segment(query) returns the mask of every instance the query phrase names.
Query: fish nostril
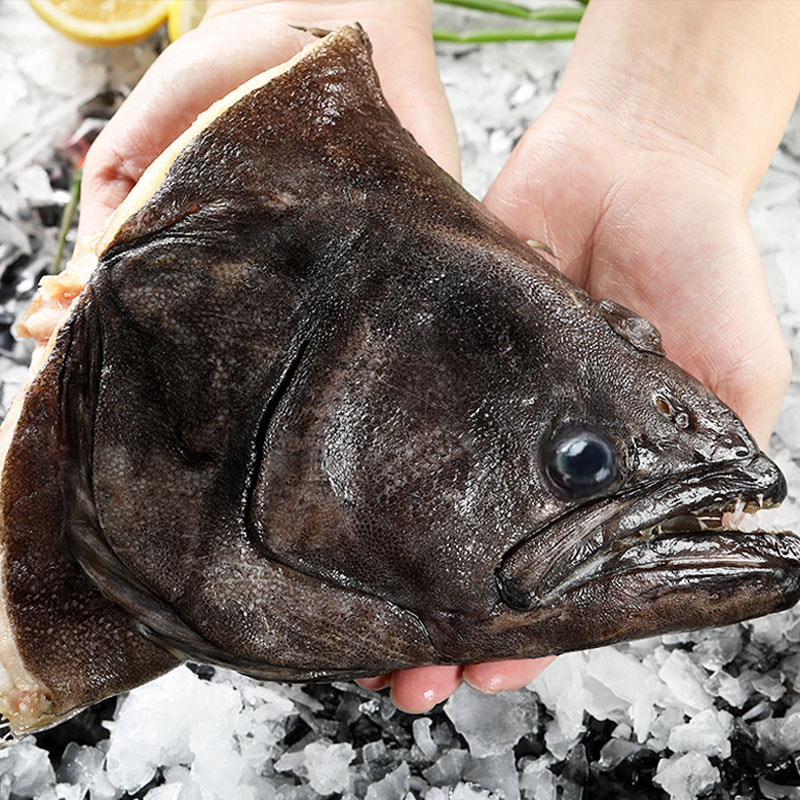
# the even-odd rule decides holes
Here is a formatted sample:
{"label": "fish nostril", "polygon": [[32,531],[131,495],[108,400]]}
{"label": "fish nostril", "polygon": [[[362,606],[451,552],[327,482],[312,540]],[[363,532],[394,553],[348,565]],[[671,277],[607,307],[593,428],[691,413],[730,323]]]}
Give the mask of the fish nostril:
{"label": "fish nostril", "polygon": [[665,416],[671,417],[673,410],[672,404],[666,398],[661,395],[657,395],[655,398],[654,403],[658,411]]}
{"label": "fish nostril", "polygon": [[688,430],[692,425],[692,415],[685,409],[677,405],[663,394],[656,394],[653,398],[653,403],[660,414],[672,421],[675,426],[682,430]]}

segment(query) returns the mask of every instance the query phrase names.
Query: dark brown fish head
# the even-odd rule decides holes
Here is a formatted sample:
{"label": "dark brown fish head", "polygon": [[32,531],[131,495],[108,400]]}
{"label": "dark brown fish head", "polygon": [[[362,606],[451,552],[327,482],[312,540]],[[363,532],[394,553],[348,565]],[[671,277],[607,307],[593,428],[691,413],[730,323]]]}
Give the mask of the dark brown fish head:
{"label": "dark brown fish head", "polygon": [[107,595],[124,606],[146,634],[183,655],[277,676],[367,673],[421,663],[529,656],[753,616],[793,603],[800,592],[800,545],[790,535],[737,533],[722,528],[721,514],[736,506],[778,503],[785,492],[782,478],[729,409],[663,356],[658,334],[648,323],[610,300],[595,302],[519,241],[427,158],[399,124],[381,96],[360,32],[349,31],[223,112],[179,153],[155,195],[123,224],[92,277],[62,378],[69,464],[85,463],[82,493],[74,466],[67,469],[67,537],[80,562]]}
{"label": "dark brown fish head", "polygon": [[800,540],[788,532],[738,532],[733,526],[748,512],[780,504],[787,492],[781,471],[759,449],[735,414],[699,383],[662,355],[657,331],[646,322],[609,300],[591,304],[608,325],[611,336],[593,332],[594,346],[587,342],[581,354],[576,349],[564,360],[563,377],[573,370],[572,389],[563,388],[551,402],[549,423],[537,432],[536,498],[545,498],[546,511],[533,521],[530,532],[506,551],[496,569],[497,590],[504,603],[521,614],[505,613],[499,627],[519,625],[533,636],[547,638],[554,652],[657,633],[740,620],[794,605],[800,595]]}
{"label": "dark brown fish head", "polygon": [[157,160],[123,203],[94,249],[96,265],[9,425],[0,501],[4,613],[15,650],[14,688],[0,704],[20,731],[44,726],[87,704],[136,685],[183,659],[225,664],[259,677],[298,680],[366,675],[425,664],[536,656],[668,631],[737,620],[786,607],[800,596],[800,543],[792,533],[741,533],[723,526],[724,513],[781,502],[784,480],[729,409],[665,357],[651,325],[610,300],[595,302],[523,243],[433,163],[400,124],[381,94],[364,31],[350,26],[318,42],[280,70],[262,74],[211,108]]}

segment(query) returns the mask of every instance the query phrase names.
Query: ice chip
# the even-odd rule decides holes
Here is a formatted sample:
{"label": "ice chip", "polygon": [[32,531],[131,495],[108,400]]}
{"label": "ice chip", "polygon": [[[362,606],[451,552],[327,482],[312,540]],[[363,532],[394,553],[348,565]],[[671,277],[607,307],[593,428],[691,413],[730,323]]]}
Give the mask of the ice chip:
{"label": "ice chip", "polygon": [[236,787],[237,797],[241,800],[247,800],[247,792],[245,788],[239,785],[244,766],[242,756],[232,748],[229,743],[221,740],[216,752],[210,749],[194,750],[195,756],[192,761],[190,771],[195,782],[204,789],[204,794],[211,798],[224,798],[230,795],[232,789]]}
{"label": "ice chip", "polygon": [[[772,649],[781,650],[781,645],[785,645],[783,634],[786,627],[785,622],[785,617],[781,612],[746,621],[744,625],[750,628],[753,642],[764,645]],[[766,518],[773,524],[777,524],[779,511],[775,515],[771,514]]]}
{"label": "ice chip", "polygon": [[[297,774],[304,774],[305,766],[305,754],[303,750],[292,752],[285,752],[274,764],[275,770],[281,772],[291,772]],[[301,769],[301,773],[298,773],[298,769]]]}
{"label": "ice chip", "polygon": [[388,774],[382,779],[370,785],[366,793],[366,800],[403,800],[409,790],[410,780],[410,769],[407,763],[403,762],[394,770]]}
{"label": "ice chip", "polygon": [[664,682],[687,714],[691,715],[712,705],[713,699],[702,685],[707,677],[703,669],[696,665],[684,650],[673,650],[659,671],[659,676]]}
{"label": "ice chip", "polygon": [[81,746],[71,741],[64,749],[58,771],[58,781],[79,787],[84,794],[94,782],[96,777],[101,774],[105,760],[106,754],[97,747]]}
{"label": "ice chip", "polygon": [[552,762],[549,758],[544,757],[525,763],[520,778],[520,788],[526,797],[536,800],[556,800],[557,794],[557,784],[556,777],[550,769]]}
{"label": "ice chip", "polygon": [[493,696],[482,695],[463,684],[450,698],[443,708],[457,730],[467,741],[471,755],[478,758],[503,753],[516,744],[522,736],[537,729],[538,716],[534,698],[528,690],[521,690],[506,692]]}
{"label": "ice chip", "polygon": [[[182,766],[173,766],[164,770],[165,783],[176,783],[182,786],[182,793],[179,800],[206,800],[201,789],[194,780],[189,769]],[[268,797],[263,800],[269,800]]]}
{"label": "ice chip", "polygon": [[350,784],[351,776],[348,766],[355,757],[355,752],[349,743],[331,744],[323,742],[314,742],[307,745],[304,750],[304,762],[311,787],[322,796],[346,791]]}
{"label": "ice chip", "polygon": [[704,685],[709,692],[721,698],[731,706],[735,708],[742,708],[750,697],[751,693],[751,687],[749,679],[742,675],[735,677],[722,670],[708,678]]}
{"label": "ice chip", "polygon": [[81,792],[81,787],[64,783],[57,783],[54,789],[49,787],[43,792],[36,796],[36,800],[50,800],[51,797],[55,800],[82,800],[83,796]]}
{"label": "ice chip", "polygon": [[719,779],[719,770],[713,766],[705,755],[698,753],[688,753],[684,755],[674,755],[667,759],[660,760],[653,782],[661,786],[669,795],[672,800],[694,800],[700,795],[715,785]]}
{"label": "ice chip", "polygon": [[561,800],[583,800],[583,787],[579,784],[575,783],[571,781],[563,775],[559,778],[558,783],[562,791],[561,796]]}
{"label": "ice chip", "polygon": [[783,684],[785,677],[782,673],[766,673],[754,677],[751,682],[753,688],[761,694],[767,697],[770,701],[775,702],[781,698],[786,692],[786,688]]}
{"label": "ice chip", "polygon": [[658,716],[656,708],[652,700],[645,699],[636,701],[630,708],[630,713],[633,730],[639,742],[645,742],[650,734],[652,727]]}
{"label": "ice chip", "polygon": [[562,737],[565,742],[576,741],[584,730],[583,719],[588,700],[585,686],[586,668],[586,656],[581,651],[562,655],[530,684],[530,688],[535,690],[541,700],[553,714],[558,725],[558,734],[552,733],[549,728],[547,733],[556,738]]}
{"label": "ice chip", "polygon": [[11,795],[22,798],[34,796],[55,784],[55,774],[46,750],[37,747],[34,737],[27,737],[14,746],[0,751],[0,793],[5,792],[5,797]]}
{"label": "ice chip", "polygon": [[21,170],[15,177],[15,182],[22,197],[29,203],[36,205],[50,202],[53,194],[48,176],[43,167],[33,164]]}
{"label": "ice chip", "polygon": [[[105,771],[102,771],[96,775],[90,790],[90,800],[119,800],[124,793],[111,784]],[[181,800],[193,800],[188,795]]]}
{"label": "ice chip", "polygon": [[604,684],[587,675],[584,680],[584,686],[586,690],[585,701],[585,711],[598,720],[612,719],[617,720],[626,717],[628,703],[617,696]]}
{"label": "ice chip", "polygon": [[746,722],[758,720],[766,720],[767,718],[771,718],[772,712],[770,704],[767,700],[762,700],[741,715],[741,719]]}
{"label": "ice chip", "polygon": [[641,745],[625,739],[611,738],[601,749],[598,765],[601,771],[611,770],[618,766],[621,762],[641,749]]}
{"label": "ice chip", "polygon": [[650,749],[657,750],[662,750],[666,747],[668,738],[673,728],[685,721],[684,711],[680,706],[670,705],[660,712],[652,724],[647,744]]}
{"label": "ice chip", "polygon": [[431,726],[432,722],[429,717],[419,717],[412,722],[412,730],[415,742],[425,757],[431,760],[435,758],[438,752],[438,748],[431,735]]}
{"label": "ice chip", "polygon": [[[216,758],[225,750],[230,752],[231,742],[241,704],[240,695],[230,686],[203,681],[187,667],[183,666],[131,692],[121,703],[112,730],[111,743],[107,756],[107,774],[114,785],[130,793],[135,792],[153,778],[157,766],[168,766],[193,763],[195,757]],[[159,737],[151,736],[153,730],[159,731]]]}
{"label": "ice chip", "polygon": [[489,148],[492,153],[496,155],[502,155],[507,157],[510,153],[513,143],[512,139],[509,135],[507,131],[498,129],[492,132],[489,138]]}
{"label": "ice chip", "polygon": [[423,776],[432,786],[451,786],[461,779],[464,766],[468,758],[467,750],[455,749],[443,754],[434,764],[423,771]]}
{"label": "ice chip", "polygon": [[535,95],[537,91],[536,85],[530,81],[525,81],[518,86],[509,99],[509,101],[512,106],[516,106],[524,104],[531,100]]}
{"label": "ice chip", "polygon": [[388,751],[385,742],[382,740],[378,740],[364,744],[362,750],[362,758],[365,763],[370,763],[376,761],[381,761],[387,758]]}
{"label": "ice chip", "polygon": [[558,760],[565,759],[569,752],[585,733],[584,727],[572,727],[565,733],[561,728],[560,721],[557,717],[549,723],[544,737],[547,748]]}
{"label": "ice chip", "polygon": [[742,628],[737,625],[732,625],[713,630],[709,636],[695,645],[692,651],[692,657],[701,666],[710,671],[717,671],[732,661],[741,650],[743,645]]}
{"label": "ice chip", "polygon": [[464,780],[503,795],[506,800],[520,800],[519,782],[513,750],[508,750],[502,754],[480,758],[470,758],[465,765],[463,775]]}
{"label": "ice chip", "polygon": [[761,776],[758,781],[759,788],[764,797],[770,800],[800,800],[800,787],[796,786],[785,786],[776,784]]}
{"label": "ice chip", "polygon": [[800,712],[787,717],[763,719],[753,723],[760,745],[771,758],[782,758],[800,749]]}
{"label": "ice chip", "polygon": [[481,789],[466,783],[461,782],[456,785],[449,794],[450,800],[488,800],[493,796],[487,789]]}
{"label": "ice chip", "polygon": [[630,655],[622,652],[613,647],[604,647],[592,652],[588,655],[587,674],[603,684],[618,697],[630,703],[639,699],[645,694],[647,681],[652,677],[651,671]]}
{"label": "ice chip", "polygon": [[731,752],[731,748],[729,739],[733,729],[733,717],[729,712],[712,709],[707,709],[700,712],[687,723],[677,725],[670,731],[667,744],[669,748],[675,753],[698,752],[708,756],[718,756],[722,758],[728,758]]}

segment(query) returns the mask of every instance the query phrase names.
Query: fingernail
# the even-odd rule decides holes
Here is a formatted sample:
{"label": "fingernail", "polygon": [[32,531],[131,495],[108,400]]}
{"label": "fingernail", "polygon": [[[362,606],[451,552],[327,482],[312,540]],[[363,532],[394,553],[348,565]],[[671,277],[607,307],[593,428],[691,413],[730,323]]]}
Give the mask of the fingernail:
{"label": "fingernail", "polygon": [[472,689],[477,692],[484,695],[495,695],[504,690],[500,684],[498,687],[499,681],[494,680],[489,682],[488,685],[474,685],[466,675],[463,679],[466,684]]}

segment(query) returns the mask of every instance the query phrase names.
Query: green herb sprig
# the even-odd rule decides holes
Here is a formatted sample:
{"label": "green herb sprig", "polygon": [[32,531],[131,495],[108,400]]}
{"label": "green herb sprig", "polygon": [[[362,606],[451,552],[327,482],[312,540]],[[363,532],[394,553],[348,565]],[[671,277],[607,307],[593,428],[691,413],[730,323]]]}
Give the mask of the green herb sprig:
{"label": "green herb sprig", "polygon": [[54,275],[59,273],[67,236],[72,225],[79,201],[82,176],[82,168],[76,168],[73,173],[71,182],[69,199],[64,209],[56,245],[56,250],[51,271]]}
{"label": "green herb sprig", "polygon": [[531,21],[565,23],[555,27],[546,27],[484,30],[464,33],[434,29],[433,36],[436,41],[471,43],[521,41],[540,41],[574,39],[578,25],[583,15],[588,0],[573,0],[577,5],[569,6],[547,7],[532,9],[524,5],[506,0],[436,0],[437,2],[482,12],[514,17]]}

